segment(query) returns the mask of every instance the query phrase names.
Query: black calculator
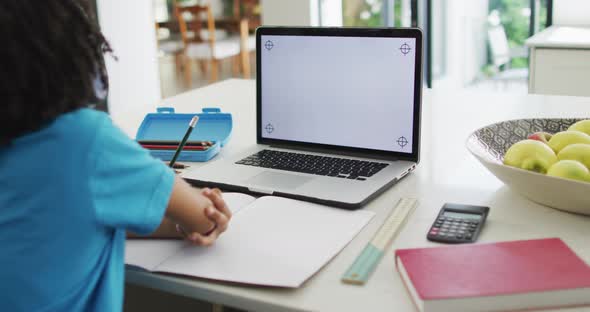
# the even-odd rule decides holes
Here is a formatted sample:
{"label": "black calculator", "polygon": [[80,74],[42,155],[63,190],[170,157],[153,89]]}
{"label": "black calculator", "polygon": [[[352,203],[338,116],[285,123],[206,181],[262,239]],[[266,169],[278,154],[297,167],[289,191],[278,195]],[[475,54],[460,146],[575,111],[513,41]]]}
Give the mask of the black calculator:
{"label": "black calculator", "polygon": [[446,203],[441,209],[435,221],[431,227],[427,235],[427,239],[431,241],[447,243],[470,243],[476,240],[481,230],[489,212],[489,207]]}

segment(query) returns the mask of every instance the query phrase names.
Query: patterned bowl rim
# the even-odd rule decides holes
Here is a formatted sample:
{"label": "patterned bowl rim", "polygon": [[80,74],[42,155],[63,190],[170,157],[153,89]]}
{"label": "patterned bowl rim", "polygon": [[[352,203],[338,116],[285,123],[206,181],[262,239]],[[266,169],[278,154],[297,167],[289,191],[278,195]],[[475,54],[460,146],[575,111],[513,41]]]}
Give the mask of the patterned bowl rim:
{"label": "patterned bowl rim", "polygon": [[532,120],[576,120],[578,121],[586,119],[590,119],[590,117],[586,118],[580,118],[576,117],[572,118],[556,117],[531,117],[529,118],[521,118],[509,119],[501,121],[495,122],[489,124],[478,128],[474,130],[469,134],[468,139],[472,137],[476,132],[494,125],[503,124],[501,123],[520,121],[527,120],[525,121]]}
{"label": "patterned bowl rim", "polygon": [[[528,121],[533,120],[575,120],[577,121],[586,119],[590,119],[590,117],[586,118],[576,117],[572,118],[556,117],[532,117],[528,118],[518,118],[510,119],[494,122],[484,126],[478,128],[474,130],[469,134],[465,140],[465,145],[467,148],[474,156],[477,155],[470,147],[471,146],[470,141],[475,138],[475,134],[480,131],[484,129],[492,126],[501,124],[509,122]],[[494,162],[490,160],[486,159],[482,157],[482,159],[488,162],[494,163],[503,164],[502,162]],[[473,140],[476,141],[481,141],[479,140]]]}
{"label": "patterned bowl rim", "polygon": [[[492,123],[485,126],[480,127],[472,131],[468,136],[465,141],[465,145],[468,150],[477,160],[511,169],[522,173],[531,174],[548,178],[556,179],[560,180],[574,183],[578,183],[586,185],[590,184],[590,182],[581,181],[551,176],[544,174],[515,167],[505,165],[504,163],[498,160],[496,161],[492,161],[475,152],[471,147],[470,141],[475,138],[475,133],[481,130],[489,127],[495,125],[501,124],[507,122],[511,122],[525,120],[532,120],[536,119],[549,120],[578,120],[590,119],[590,118],[568,118],[550,117],[545,118],[520,118],[505,120],[497,122]],[[474,140],[476,144],[480,140],[475,140]]]}

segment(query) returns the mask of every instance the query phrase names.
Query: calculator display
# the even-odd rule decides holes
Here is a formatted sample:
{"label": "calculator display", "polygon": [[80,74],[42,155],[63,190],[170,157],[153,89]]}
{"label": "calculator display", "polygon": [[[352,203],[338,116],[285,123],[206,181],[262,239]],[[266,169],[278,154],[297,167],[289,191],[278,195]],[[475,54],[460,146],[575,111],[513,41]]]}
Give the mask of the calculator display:
{"label": "calculator display", "polygon": [[469,219],[474,220],[480,220],[481,218],[481,216],[477,214],[465,213],[461,213],[449,211],[445,211],[443,214],[444,217],[459,218]]}
{"label": "calculator display", "polygon": [[441,209],[435,221],[432,225],[427,235],[427,239],[434,242],[451,243],[471,243],[475,242],[487,217],[490,207],[446,203]]}

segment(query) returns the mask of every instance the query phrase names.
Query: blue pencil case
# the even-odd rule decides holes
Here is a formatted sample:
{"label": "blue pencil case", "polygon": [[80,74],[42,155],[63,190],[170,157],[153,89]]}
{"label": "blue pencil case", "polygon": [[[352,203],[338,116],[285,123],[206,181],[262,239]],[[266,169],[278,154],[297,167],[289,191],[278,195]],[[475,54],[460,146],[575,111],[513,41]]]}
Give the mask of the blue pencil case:
{"label": "blue pencil case", "polygon": [[[188,141],[211,141],[214,145],[203,151],[183,150],[178,157],[178,161],[199,162],[204,162],[209,160],[219,153],[222,147],[229,141],[233,127],[231,114],[227,113],[222,113],[219,108],[203,108],[202,113],[190,114],[185,113],[179,114],[175,113],[174,108],[168,107],[157,108],[157,113],[150,113],[146,115],[137,132],[136,136],[136,140],[144,140],[181,141],[187,130],[191,119],[196,115],[199,116],[198,122],[189,137]],[[155,157],[166,161],[171,160],[176,150],[167,150],[151,149],[150,153]]]}

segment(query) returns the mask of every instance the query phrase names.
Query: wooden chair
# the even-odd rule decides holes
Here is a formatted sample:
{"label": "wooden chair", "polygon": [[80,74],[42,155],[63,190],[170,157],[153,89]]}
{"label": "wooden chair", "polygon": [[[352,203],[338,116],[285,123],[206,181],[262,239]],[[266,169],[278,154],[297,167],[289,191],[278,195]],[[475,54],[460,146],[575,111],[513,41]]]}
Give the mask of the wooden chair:
{"label": "wooden chair", "polygon": [[[221,39],[217,38],[219,33],[216,29],[215,22],[210,4],[199,4],[187,6],[181,6],[174,3],[175,14],[179,22],[179,27],[184,45],[185,72],[185,81],[189,86],[192,82],[191,61],[196,60],[198,61],[203,72],[207,71],[206,61],[210,63],[210,82],[214,82],[218,80],[219,65],[219,61],[223,59],[232,58],[233,63],[234,75],[236,75],[240,66],[241,66],[244,78],[250,78],[250,71],[249,60],[247,56],[247,31],[248,23],[246,19],[239,21],[239,34]],[[190,24],[186,21],[186,16],[192,16]],[[203,25],[206,25],[206,30],[203,32]],[[189,25],[192,30],[189,32]]]}
{"label": "wooden chair", "polygon": [[160,35],[161,29],[158,23],[155,23],[157,42],[158,50],[162,53],[166,55],[171,55],[174,57],[176,69],[177,73],[182,72],[183,68],[183,55],[184,45],[181,38],[172,38],[169,34],[164,38]]}
{"label": "wooden chair", "polygon": [[246,28],[248,33],[241,35],[247,38],[246,41],[246,48],[249,53],[254,53],[256,49],[256,42],[255,35],[249,35],[255,31],[256,27],[260,26],[261,22],[260,13],[260,0],[233,0],[233,11],[234,19],[241,20],[248,19],[248,24]]}

